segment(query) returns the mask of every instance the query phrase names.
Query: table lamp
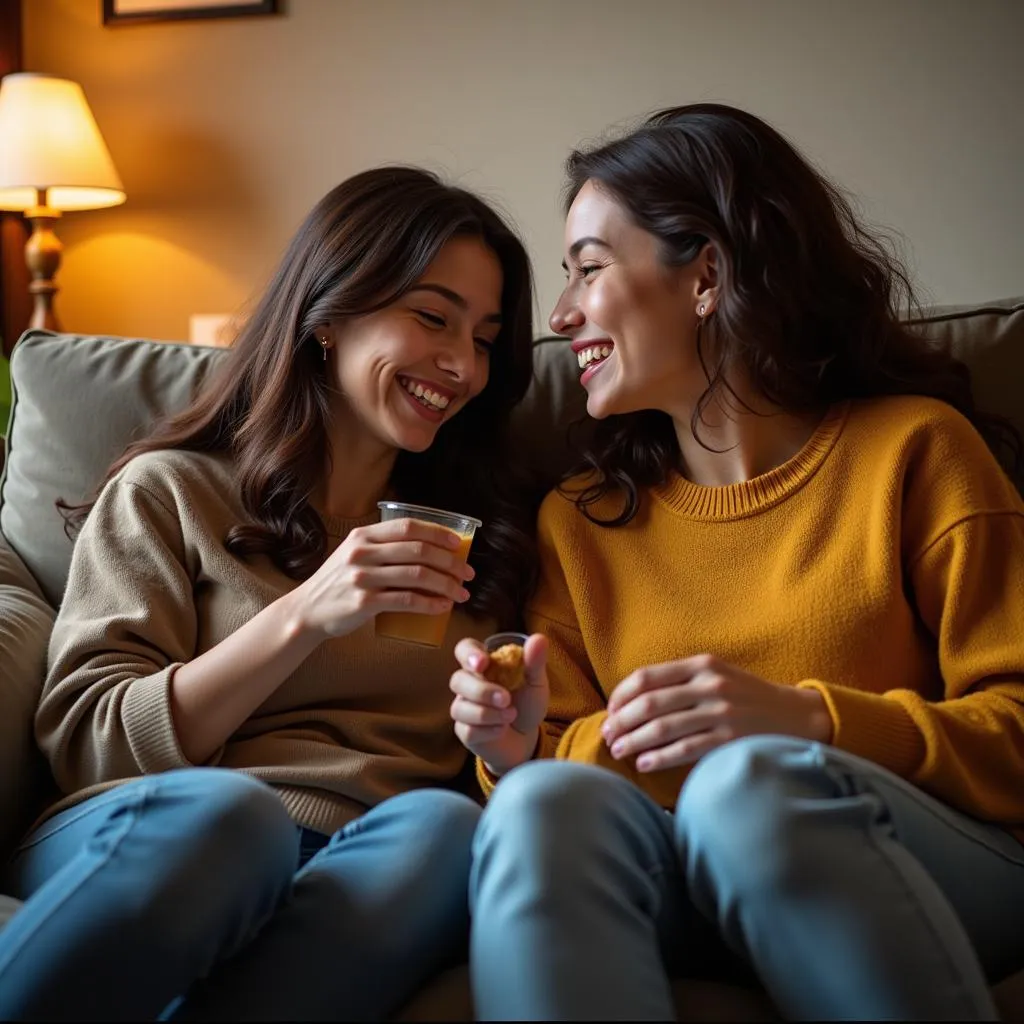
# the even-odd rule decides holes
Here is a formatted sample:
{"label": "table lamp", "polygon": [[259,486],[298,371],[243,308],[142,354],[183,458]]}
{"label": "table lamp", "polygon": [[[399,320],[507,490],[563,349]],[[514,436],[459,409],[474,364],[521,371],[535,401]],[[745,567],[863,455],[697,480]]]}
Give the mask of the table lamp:
{"label": "table lamp", "polygon": [[68,80],[39,73],[12,73],[0,79],[0,210],[21,210],[33,227],[24,252],[31,275],[29,290],[35,300],[29,327],[61,330],[52,303],[58,289],[54,279],[60,264],[62,246],[52,227],[63,211],[92,209],[122,204],[127,197],[80,85]]}

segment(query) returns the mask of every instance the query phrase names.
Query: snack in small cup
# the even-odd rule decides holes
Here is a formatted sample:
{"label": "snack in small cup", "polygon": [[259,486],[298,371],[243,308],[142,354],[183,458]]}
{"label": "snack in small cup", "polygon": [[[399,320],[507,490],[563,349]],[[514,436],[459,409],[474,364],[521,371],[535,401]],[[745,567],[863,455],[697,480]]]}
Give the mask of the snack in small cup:
{"label": "snack in small cup", "polygon": [[525,682],[525,667],[523,659],[523,646],[527,638],[523,633],[505,632],[488,637],[484,644],[489,656],[489,664],[483,674],[488,681],[498,684],[511,692],[518,690]]}

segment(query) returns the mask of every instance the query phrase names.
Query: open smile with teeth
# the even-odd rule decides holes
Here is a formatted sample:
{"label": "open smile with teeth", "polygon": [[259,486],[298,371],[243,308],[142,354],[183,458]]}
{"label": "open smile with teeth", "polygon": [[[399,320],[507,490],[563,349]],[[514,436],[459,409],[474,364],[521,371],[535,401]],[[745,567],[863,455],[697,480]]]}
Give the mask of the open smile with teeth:
{"label": "open smile with teeth", "polygon": [[407,378],[399,377],[398,382],[407,392],[427,407],[437,410],[445,410],[450,403],[450,399],[420,382]]}
{"label": "open smile with teeth", "polygon": [[578,362],[580,369],[583,369],[590,365],[601,361],[609,356],[612,350],[612,346],[602,345],[597,345],[580,350],[577,354]]}

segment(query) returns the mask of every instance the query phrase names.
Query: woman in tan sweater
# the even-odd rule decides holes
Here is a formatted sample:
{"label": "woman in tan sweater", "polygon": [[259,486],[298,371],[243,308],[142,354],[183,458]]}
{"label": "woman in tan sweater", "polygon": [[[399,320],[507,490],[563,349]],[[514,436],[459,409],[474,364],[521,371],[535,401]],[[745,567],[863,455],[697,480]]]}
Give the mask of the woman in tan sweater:
{"label": "woman in tan sweater", "polygon": [[[28,835],[7,871],[10,889],[27,903],[0,936],[0,1018],[152,1019],[161,1014],[232,1019],[374,1019],[388,1014],[463,947],[467,927],[466,878],[478,804],[457,790],[466,755],[451,731],[446,684],[453,640],[434,650],[374,635],[379,612],[453,613],[448,637],[485,634],[518,605],[516,566],[527,561],[530,539],[502,468],[505,426],[531,375],[531,281],[525,248],[500,218],[478,198],[414,168],[381,168],[352,177],[324,197],[297,232],[274,278],[217,374],[189,408],[134,445],[114,465],[92,505],[65,509],[78,534],[37,718],[37,736],[65,796]],[[387,497],[448,509],[481,519],[469,568],[452,531],[410,518],[380,523],[377,502]]]}
{"label": "woman in tan sweater", "polygon": [[905,277],[885,249],[863,231],[845,200],[769,125],[741,109],[699,103],[658,113],[631,133],[570,157],[565,241],[566,285],[550,324],[570,340],[596,430],[586,451],[589,471],[546,498],[539,515],[541,582],[527,613],[530,684],[511,695],[479,677],[487,658],[472,639],[459,645],[453,714],[492,795],[473,848],[471,972],[482,1019],[674,1020],[669,975],[756,978],[786,1019],[994,1019],[988,984],[1024,964],[1024,504],[996,456],[1020,470],[1020,438],[974,408],[967,368],[897,319]]}

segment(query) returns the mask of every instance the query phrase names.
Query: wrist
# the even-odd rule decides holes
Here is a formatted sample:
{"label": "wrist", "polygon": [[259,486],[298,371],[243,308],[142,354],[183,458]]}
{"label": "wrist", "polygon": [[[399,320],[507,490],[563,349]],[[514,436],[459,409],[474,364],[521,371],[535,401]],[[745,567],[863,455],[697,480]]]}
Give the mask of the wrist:
{"label": "wrist", "polygon": [[277,605],[280,616],[280,626],[286,643],[298,643],[308,645],[311,650],[328,637],[321,627],[317,626],[310,615],[309,610],[301,592],[301,588],[297,588],[278,599]]}
{"label": "wrist", "polygon": [[803,697],[807,705],[807,738],[817,742],[830,743],[832,739],[834,729],[831,714],[823,695],[815,688],[803,688],[798,691]]}
{"label": "wrist", "polygon": [[518,733],[523,739],[523,744],[522,748],[523,754],[520,764],[535,759],[540,749],[541,737],[541,731],[538,726],[528,733]]}
{"label": "wrist", "polygon": [[532,734],[523,734],[513,730],[511,731],[522,738],[521,754],[518,758],[514,755],[510,758],[492,760],[481,756],[481,761],[486,769],[496,780],[514,768],[535,758],[540,747],[540,729],[536,728]]}

